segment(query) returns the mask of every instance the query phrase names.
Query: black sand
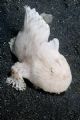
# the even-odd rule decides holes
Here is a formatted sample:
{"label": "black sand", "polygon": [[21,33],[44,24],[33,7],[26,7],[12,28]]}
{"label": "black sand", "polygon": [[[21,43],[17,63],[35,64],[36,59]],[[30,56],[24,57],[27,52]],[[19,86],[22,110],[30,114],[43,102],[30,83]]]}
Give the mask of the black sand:
{"label": "black sand", "polygon": [[[0,0],[0,116],[0,120],[80,120],[80,0]],[[24,11],[23,6],[26,4],[32,7],[32,8],[35,7],[39,13],[45,12],[53,15],[53,21],[51,25],[51,34],[50,39],[54,38],[52,37],[57,37],[60,41],[60,51],[67,59],[71,67],[73,78],[72,84],[66,92],[59,95],[46,93],[41,90],[37,90],[28,83],[26,91],[21,92],[14,89],[10,86],[7,86],[5,82],[8,74],[10,70],[12,64],[14,64],[14,56],[12,56],[9,48],[9,44],[8,43],[13,36],[17,35],[18,31],[22,28],[24,16]]]}

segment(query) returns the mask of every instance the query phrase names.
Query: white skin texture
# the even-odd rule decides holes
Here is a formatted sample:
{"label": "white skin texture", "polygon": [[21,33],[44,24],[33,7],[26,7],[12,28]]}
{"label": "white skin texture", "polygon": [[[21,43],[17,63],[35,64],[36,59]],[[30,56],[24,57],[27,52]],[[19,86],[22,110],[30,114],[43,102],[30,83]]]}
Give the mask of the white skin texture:
{"label": "white skin texture", "polygon": [[[72,80],[72,77],[70,68],[64,56],[59,53],[59,40],[56,38],[55,37],[52,41],[48,42],[48,40],[50,33],[50,29],[48,24],[45,17],[45,22],[42,16],[46,17],[45,16],[45,15],[40,16],[36,10],[31,8],[27,6],[26,6],[24,7],[26,12],[25,15],[24,23],[24,27],[23,31],[20,31],[17,36],[16,38],[12,38],[9,44],[10,44],[11,51],[13,52],[18,59],[20,61],[13,65],[11,69],[12,73],[11,77],[7,78],[6,82],[9,84],[12,84],[12,87],[16,88],[18,90],[24,90],[26,89],[26,85],[23,78],[26,78],[30,80],[30,82],[34,84],[35,86],[40,88],[44,90],[45,91],[52,93],[58,93],[58,94],[67,90]],[[48,22],[49,24],[49,20],[48,18]]]}

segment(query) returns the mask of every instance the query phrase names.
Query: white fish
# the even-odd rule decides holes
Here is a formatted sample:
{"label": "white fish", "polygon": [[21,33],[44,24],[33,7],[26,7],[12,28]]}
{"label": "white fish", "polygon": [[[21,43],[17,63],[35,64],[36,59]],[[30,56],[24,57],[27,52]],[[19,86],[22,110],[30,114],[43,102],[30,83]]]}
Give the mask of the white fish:
{"label": "white fish", "polygon": [[58,94],[67,90],[72,80],[72,77],[70,67],[67,62],[64,56],[60,54],[59,49],[59,40],[56,38],[49,42],[48,41],[50,33],[50,28],[45,19],[45,22],[43,18],[35,9],[31,9],[30,7],[26,6],[24,7],[26,11],[25,14],[24,25],[23,30],[19,32],[16,38],[12,38],[9,44],[10,44],[11,51],[15,54],[19,61],[13,65],[11,69],[12,73],[11,77],[7,78],[6,82],[9,84],[12,84],[12,87],[16,88],[18,90],[24,90],[26,89],[26,85],[23,78],[25,78],[29,79],[31,83],[32,83],[36,86],[44,90],[45,91],[52,93],[58,93]]}

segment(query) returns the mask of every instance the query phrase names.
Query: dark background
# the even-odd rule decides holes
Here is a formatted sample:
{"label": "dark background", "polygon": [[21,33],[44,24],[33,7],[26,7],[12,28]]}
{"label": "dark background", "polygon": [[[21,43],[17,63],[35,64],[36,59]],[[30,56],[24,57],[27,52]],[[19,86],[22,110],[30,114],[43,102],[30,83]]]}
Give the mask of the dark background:
{"label": "dark background", "polygon": [[[80,0],[0,0],[0,116],[0,120],[80,120]],[[41,90],[37,90],[34,88],[29,84],[28,83],[26,91],[21,92],[14,89],[10,86],[7,86],[5,82],[8,74],[10,70],[12,64],[14,64],[14,58],[11,54],[8,42],[9,42],[12,37],[16,35],[23,25],[24,15],[24,11],[23,6],[26,4],[32,7],[33,8],[34,6],[39,13],[45,12],[53,15],[53,21],[51,25],[51,34],[50,39],[54,38],[52,37],[57,37],[60,41],[60,51],[67,59],[71,67],[73,78],[72,84],[66,92],[59,95],[46,93]]]}

